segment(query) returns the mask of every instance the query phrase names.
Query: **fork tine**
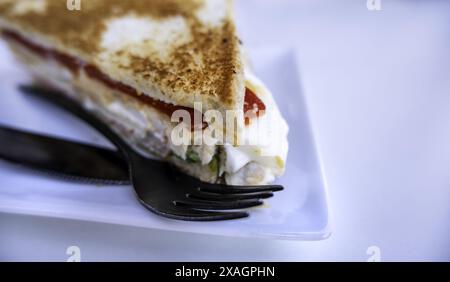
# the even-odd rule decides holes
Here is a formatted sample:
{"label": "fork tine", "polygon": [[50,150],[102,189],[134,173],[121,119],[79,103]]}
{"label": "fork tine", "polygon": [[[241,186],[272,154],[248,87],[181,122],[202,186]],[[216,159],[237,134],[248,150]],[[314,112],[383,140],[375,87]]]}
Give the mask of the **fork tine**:
{"label": "fork tine", "polygon": [[241,194],[221,194],[205,192],[198,192],[200,193],[187,194],[187,197],[191,199],[201,200],[216,201],[220,201],[227,202],[232,201],[251,200],[266,199],[270,198],[274,196],[274,194],[270,192],[259,193]]}
{"label": "fork tine", "polygon": [[183,183],[187,183],[191,186],[198,187],[199,191],[215,193],[222,194],[233,194],[254,193],[271,192],[275,192],[282,191],[284,188],[280,185],[271,185],[237,186],[222,184],[214,184],[201,181],[191,176],[181,172],[175,168],[172,167],[171,171],[173,179],[179,182]]}
{"label": "fork tine", "polygon": [[179,206],[172,205],[167,211],[163,212],[154,208],[140,199],[138,200],[148,209],[158,215],[178,220],[193,221],[215,221],[230,220],[244,218],[248,217],[249,213],[244,211],[226,212],[211,211],[192,209]]}
{"label": "fork tine", "polygon": [[166,216],[175,219],[179,220],[192,221],[217,221],[230,220],[244,218],[248,217],[250,213],[244,212],[226,212],[208,211],[192,209],[185,209],[185,211],[179,215],[170,215],[166,214]]}
{"label": "fork tine", "polygon": [[252,186],[231,186],[220,184],[216,184],[202,183],[199,187],[199,191],[206,192],[222,194],[237,194],[252,193],[271,192],[275,192],[282,191],[284,188],[280,185],[274,185]]}
{"label": "fork tine", "polygon": [[211,211],[191,209],[186,209],[182,213],[178,214],[164,214],[164,216],[170,218],[178,220],[193,221],[218,221],[238,219],[249,217],[249,213],[245,212],[223,212]]}
{"label": "fork tine", "polygon": [[206,201],[196,200],[194,201],[174,201],[174,204],[179,207],[183,207],[188,208],[206,210],[229,210],[242,209],[254,207],[262,205],[264,201],[258,200],[237,201],[231,202],[220,202]]}

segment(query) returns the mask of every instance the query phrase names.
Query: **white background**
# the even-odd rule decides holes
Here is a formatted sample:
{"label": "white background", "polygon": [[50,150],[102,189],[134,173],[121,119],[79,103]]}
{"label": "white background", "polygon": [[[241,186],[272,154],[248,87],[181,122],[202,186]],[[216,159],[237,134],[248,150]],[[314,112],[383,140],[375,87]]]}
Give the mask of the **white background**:
{"label": "white background", "polygon": [[368,11],[365,0],[332,1],[237,0],[238,23],[244,43],[250,48],[273,47],[291,48],[297,52],[303,90],[306,97],[313,128],[328,183],[333,233],[329,240],[313,242],[297,242],[230,238],[167,232],[84,222],[0,214],[0,260],[45,260],[66,261],[66,248],[72,245],[80,246],[82,260],[210,261],[223,260],[280,261],[328,260],[348,260],[365,261],[370,257],[365,251],[371,246],[379,246],[382,260],[450,260],[450,15],[450,1],[413,0],[407,1],[381,0],[382,11]]}

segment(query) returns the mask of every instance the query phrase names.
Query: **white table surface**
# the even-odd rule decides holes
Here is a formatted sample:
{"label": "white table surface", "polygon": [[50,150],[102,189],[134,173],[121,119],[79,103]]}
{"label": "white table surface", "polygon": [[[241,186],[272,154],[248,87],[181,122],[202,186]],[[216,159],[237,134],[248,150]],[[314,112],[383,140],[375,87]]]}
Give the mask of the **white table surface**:
{"label": "white table surface", "polygon": [[230,238],[169,232],[86,222],[0,214],[0,260],[66,261],[66,249],[73,245],[80,247],[82,261],[138,260],[153,261],[218,261],[227,260],[274,261],[347,260],[366,261],[371,255],[366,252],[373,245],[379,250],[383,261],[400,260],[450,260],[450,7],[450,1],[426,0],[407,1],[381,0],[382,11],[368,11],[365,0],[332,1],[237,0],[238,24],[245,44],[251,47],[272,46],[290,47],[297,53],[302,85],[307,101],[317,143],[329,189],[333,234],[325,241],[301,242]]}

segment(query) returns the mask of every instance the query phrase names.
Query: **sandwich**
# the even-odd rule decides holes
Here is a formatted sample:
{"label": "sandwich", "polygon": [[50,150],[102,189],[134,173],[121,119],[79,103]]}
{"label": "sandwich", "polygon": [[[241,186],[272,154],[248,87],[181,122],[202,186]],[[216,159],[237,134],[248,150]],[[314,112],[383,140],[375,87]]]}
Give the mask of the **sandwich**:
{"label": "sandwich", "polygon": [[267,87],[254,75],[247,60],[233,20],[232,0],[0,0],[0,25],[1,35],[20,62],[26,67],[36,84],[58,90],[74,99],[107,123],[129,143],[144,154],[155,155],[168,161],[181,170],[203,181],[236,185],[260,185],[272,182],[284,173],[288,149],[288,127]]}

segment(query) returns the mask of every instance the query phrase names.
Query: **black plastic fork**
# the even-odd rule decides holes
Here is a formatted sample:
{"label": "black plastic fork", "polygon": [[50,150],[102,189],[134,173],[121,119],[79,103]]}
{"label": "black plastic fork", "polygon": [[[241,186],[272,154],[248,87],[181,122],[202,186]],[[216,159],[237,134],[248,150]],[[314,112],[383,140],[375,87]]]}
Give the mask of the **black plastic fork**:
{"label": "black plastic fork", "polygon": [[202,182],[175,169],[167,162],[148,158],[139,153],[126,142],[107,125],[93,114],[86,110],[76,102],[59,92],[31,85],[24,85],[19,88],[23,92],[48,101],[65,109],[89,124],[100,132],[118,148],[128,163],[131,181],[138,199],[146,208],[159,215],[173,219],[193,221],[212,221],[242,218],[249,216],[248,212],[240,210],[264,204],[262,199],[273,197],[273,192],[284,190],[282,186],[278,185],[252,186],[232,186],[220,184],[213,184]]}

